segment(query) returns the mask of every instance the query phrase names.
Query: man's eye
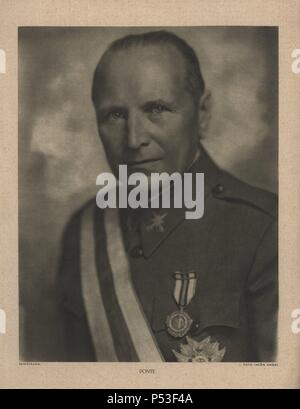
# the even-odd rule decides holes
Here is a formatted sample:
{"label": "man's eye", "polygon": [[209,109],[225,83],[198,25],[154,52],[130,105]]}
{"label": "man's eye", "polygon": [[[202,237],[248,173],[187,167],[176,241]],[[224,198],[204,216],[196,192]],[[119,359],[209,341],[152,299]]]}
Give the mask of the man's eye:
{"label": "man's eye", "polygon": [[166,107],[163,105],[158,104],[150,107],[149,106],[148,112],[155,115],[160,114],[165,111],[168,111],[167,107]]}
{"label": "man's eye", "polygon": [[115,120],[124,119],[126,118],[126,114],[124,112],[118,111],[115,111],[108,113],[107,118],[110,119]]}

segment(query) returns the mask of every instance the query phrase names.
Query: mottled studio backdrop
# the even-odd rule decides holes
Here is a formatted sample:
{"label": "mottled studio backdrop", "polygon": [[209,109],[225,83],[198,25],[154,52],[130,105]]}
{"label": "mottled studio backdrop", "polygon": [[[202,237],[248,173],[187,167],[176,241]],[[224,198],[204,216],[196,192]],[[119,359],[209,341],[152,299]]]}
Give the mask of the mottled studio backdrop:
{"label": "mottled studio backdrop", "polygon": [[[28,360],[52,360],[58,358],[62,340],[59,317],[55,307],[54,285],[60,251],[61,234],[67,220],[75,209],[97,192],[95,184],[96,176],[107,168],[102,148],[97,135],[95,118],[90,98],[90,88],[94,68],[102,53],[111,41],[126,34],[148,31],[152,28],[19,28],[19,166],[20,290],[20,346],[21,358]],[[277,29],[257,27],[219,27],[195,28],[168,28],[182,37],[194,47],[200,59],[203,75],[207,85],[212,91],[212,119],[206,136],[205,145],[217,163],[245,181],[272,191],[277,191]]]}

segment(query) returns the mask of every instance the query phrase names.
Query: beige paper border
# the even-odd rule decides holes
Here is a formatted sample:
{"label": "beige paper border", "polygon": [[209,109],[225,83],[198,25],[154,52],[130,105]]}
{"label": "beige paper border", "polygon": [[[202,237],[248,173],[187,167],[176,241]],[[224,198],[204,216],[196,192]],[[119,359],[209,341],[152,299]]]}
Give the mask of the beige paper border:
{"label": "beige paper border", "polygon": [[[300,334],[296,335],[291,332],[291,311],[300,307],[300,166],[299,162],[300,154],[300,76],[291,72],[291,53],[294,48],[300,48],[300,2],[296,0],[131,0],[80,0],[0,0],[1,19],[0,30],[0,47],[6,51],[7,63],[7,74],[0,74],[0,165],[1,187],[0,218],[1,222],[0,239],[0,308],[5,309],[7,316],[7,333],[0,336],[0,387],[81,388],[110,388],[114,387],[131,388],[208,388],[243,387],[247,388],[300,387]],[[18,250],[17,127],[18,123],[17,84],[17,40],[18,26],[197,26],[202,25],[238,25],[279,26],[279,120],[279,162],[280,234],[279,239],[280,261],[280,296],[279,357],[277,366],[233,364],[194,364],[172,363],[155,364],[135,363],[94,363],[84,364],[42,363],[38,365],[20,365],[18,361],[19,352],[18,341]],[[155,368],[155,375],[139,375],[139,368]]]}

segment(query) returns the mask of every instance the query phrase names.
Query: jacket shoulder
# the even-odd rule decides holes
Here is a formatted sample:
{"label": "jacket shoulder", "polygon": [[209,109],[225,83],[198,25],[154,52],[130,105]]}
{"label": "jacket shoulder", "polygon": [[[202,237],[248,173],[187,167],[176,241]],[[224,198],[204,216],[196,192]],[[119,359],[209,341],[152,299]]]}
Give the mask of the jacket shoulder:
{"label": "jacket shoulder", "polygon": [[86,209],[90,207],[96,207],[96,203],[94,198],[92,198],[85,202],[76,210],[72,213],[67,223],[67,227],[74,224],[78,223]]}
{"label": "jacket shoulder", "polygon": [[278,208],[278,197],[276,194],[257,187],[252,186],[247,183],[240,180],[225,171],[220,171],[219,183],[212,188],[212,192],[216,199],[235,202],[245,204],[274,218],[277,218]]}

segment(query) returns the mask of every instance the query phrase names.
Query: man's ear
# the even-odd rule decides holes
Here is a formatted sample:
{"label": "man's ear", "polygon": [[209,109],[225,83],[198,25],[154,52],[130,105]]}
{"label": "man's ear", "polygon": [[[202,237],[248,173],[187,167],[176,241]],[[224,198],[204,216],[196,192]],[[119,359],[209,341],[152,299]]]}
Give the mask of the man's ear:
{"label": "man's ear", "polygon": [[198,123],[200,135],[200,137],[202,140],[205,136],[206,132],[209,122],[211,114],[211,94],[210,90],[205,90],[201,96],[199,101],[198,112]]}

